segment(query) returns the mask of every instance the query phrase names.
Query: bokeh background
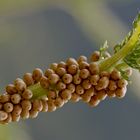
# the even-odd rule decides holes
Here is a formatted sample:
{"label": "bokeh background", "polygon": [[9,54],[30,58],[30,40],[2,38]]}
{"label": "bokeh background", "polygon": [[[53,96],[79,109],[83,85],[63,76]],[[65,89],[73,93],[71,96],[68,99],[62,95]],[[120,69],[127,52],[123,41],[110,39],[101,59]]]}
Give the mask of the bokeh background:
{"label": "bokeh background", "polygon": [[[26,72],[31,72],[34,68],[39,67],[44,70],[48,67],[50,63],[57,62],[64,60],[69,57],[74,57],[76,58],[80,55],[84,55],[88,56],[95,50],[99,49],[105,40],[108,40],[111,51],[113,46],[124,38],[127,33],[132,27],[132,22],[140,9],[140,0],[57,0],[0,0],[0,77],[1,91],[3,91],[6,84],[11,83],[15,78],[20,77]],[[132,82],[125,98],[121,100],[115,99],[108,99],[103,102],[96,108],[91,108],[82,102],[74,104],[70,103],[66,104],[63,108],[51,113],[41,113],[37,119],[22,121],[19,123],[13,123],[6,126],[0,126],[0,140],[20,140],[24,139],[29,140],[85,140],[89,139],[96,140],[136,140],[140,139],[140,120],[139,122],[140,114],[140,92],[139,94],[140,86],[139,87],[140,74],[136,70],[133,75]]]}

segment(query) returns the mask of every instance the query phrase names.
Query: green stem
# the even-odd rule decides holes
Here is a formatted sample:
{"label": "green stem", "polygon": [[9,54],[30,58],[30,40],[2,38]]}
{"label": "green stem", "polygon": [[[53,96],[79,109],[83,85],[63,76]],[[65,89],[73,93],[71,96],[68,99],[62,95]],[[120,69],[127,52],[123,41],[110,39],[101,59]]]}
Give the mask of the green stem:
{"label": "green stem", "polygon": [[41,83],[37,83],[37,84],[30,86],[27,88],[31,90],[33,94],[33,98],[31,99],[35,99],[40,98],[47,95],[48,92],[47,89],[42,88],[40,84]]}
{"label": "green stem", "polygon": [[129,68],[129,66],[124,62],[121,63],[115,66],[116,69],[121,70]]}
{"label": "green stem", "polygon": [[[105,60],[100,62],[99,65],[101,71],[109,70],[109,69],[113,68],[113,66],[117,68],[118,69],[124,69],[128,67],[129,67],[126,63],[122,61],[125,56],[127,56],[130,51],[134,49],[135,45],[136,42],[138,41],[140,33],[140,26],[137,26],[133,31],[133,33],[131,37],[125,45],[116,53],[111,57]],[[41,83],[38,83],[34,85],[27,88],[30,89],[33,93],[33,99],[40,98],[43,96],[47,96],[48,90],[42,88],[40,84]],[[55,89],[55,87],[51,87],[54,89]]]}
{"label": "green stem", "polygon": [[128,53],[135,47],[134,43],[135,44],[139,38],[140,30],[140,26],[138,26],[133,32],[132,36],[131,37],[127,43],[123,46],[121,50],[116,53],[110,58],[106,60],[101,62],[99,65],[101,71],[107,70],[114,66],[115,65],[119,62],[127,55],[128,55]]}

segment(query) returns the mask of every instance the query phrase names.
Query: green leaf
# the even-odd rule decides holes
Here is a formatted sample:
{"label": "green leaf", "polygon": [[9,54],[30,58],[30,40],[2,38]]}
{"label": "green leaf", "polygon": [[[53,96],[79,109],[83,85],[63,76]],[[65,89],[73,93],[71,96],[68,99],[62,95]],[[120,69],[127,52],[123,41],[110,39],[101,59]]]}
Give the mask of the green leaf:
{"label": "green leaf", "polygon": [[100,50],[100,59],[104,58],[105,54],[106,53],[108,48],[109,48],[108,43],[106,40],[103,45],[100,49],[99,52]]}
{"label": "green leaf", "polygon": [[125,43],[126,45],[128,41],[129,41],[133,34],[133,31],[132,31],[130,32],[129,32],[127,36],[125,38],[121,43],[116,45],[114,48],[114,53],[117,53],[123,46],[124,48]]}
{"label": "green leaf", "polygon": [[101,71],[110,69],[111,68],[118,64],[118,63],[123,61],[123,59],[126,63],[127,64],[133,68],[138,69],[140,70],[140,16],[139,14],[135,21],[134,26],[132,30],[123,41],[123,42],[117,45],[116,46],[114,50],[115,50],[115,54],[110,58],[100,62],[99,66]]}
{"label": "green leaf", "polygon": [[136,69],[140,70],[140,40],[138,40],[134,47],[134,49],[124,58],[124,62],[126,63],[131,67],[135,69]]}
{"label": "green leaf", "polygon": [[129,82],[131,82],[129,78],[130,78],[126,73],[124,70],[119,70],[121,74],[122,77]]}
{"label": "green leaf", "polygon": [[133,22],[133,25],[134,29],[137,28],[138,25],[139,27],[140,23],[140,11],[138,15]]}
{"label": "green leaf", "polygon": [[116,53],[123,47],[119,44],[117,44],[114,48],[114,53]]}
{"label": "green leaf", "polygon": [[133,30],[130,32],[128,34],[123,41],[119,44],[117,44],[114,48],[114,53],[117,53],[123,46],[124,48],[124,46],[129,40],[135,31],[135,30],[139,25],[140,27],[140,12],[133,22]]}

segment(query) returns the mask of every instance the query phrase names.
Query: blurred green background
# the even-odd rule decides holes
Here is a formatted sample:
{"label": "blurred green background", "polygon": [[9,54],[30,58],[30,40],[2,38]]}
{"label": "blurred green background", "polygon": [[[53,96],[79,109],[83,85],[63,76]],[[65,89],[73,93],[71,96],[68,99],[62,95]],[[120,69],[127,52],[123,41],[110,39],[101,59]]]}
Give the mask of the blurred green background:
{"label": "blurred green background", "polygon": [[[57,62],[64,60],[69,57],[74,57],[76,58],[80,55],[84,55],[88,56],[95,50],[99,49],[105,40],[108,40],[111,50],[114,45],[123,39],[128,32],[132,27],[132,22],[140,8],[140,0],[57,0],[0,0],[0,61],[1,65],[0,70],[0,75],[1,91],[3,91],[5,85],[13,81],[15,78],[20,77],[26,72],[31,72],[34,68],[39,67],[45,70],[49,65],[50,63]],[[81,102],[76,104],[68,103],[63,108],[51,113],[41,113],[37,119],[24,121],[15,124],[15,123],[5,126],[0,126],[0,140],[20,140],[24,139],[29,140],[82,140],[90,139],[97,140],[111,140],[109,139],[118,140],[136,140],[140,139],[140,124],[139,120],[140,116],[140,100],[139,85],[140,75],[138,72],[134,72],[131,84],[125,98],[121,100],[114,99],[110,100],[108,99],[103,102],[96,108],[91,108]]]}

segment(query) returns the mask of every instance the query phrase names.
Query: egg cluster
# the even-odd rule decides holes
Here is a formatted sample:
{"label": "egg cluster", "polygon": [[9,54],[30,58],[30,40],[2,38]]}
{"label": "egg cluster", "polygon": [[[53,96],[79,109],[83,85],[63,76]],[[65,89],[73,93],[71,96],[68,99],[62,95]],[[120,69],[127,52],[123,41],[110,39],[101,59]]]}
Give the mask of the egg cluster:
{"label": "egg cluster", "polygon": [[[55,63],[51,64],[49,68],[43,73],[41,69],[37,68],[31,73],[26,73],[23,77],[23,79],[17,78],[13,84],[9,84],[6,88],[5,94],[0,95],[0,124],[6,124],[13,121],[19,121],[20,118],[25,119],[38,117],[37,116],[39,112],[51,112],[56,110],[56,109],[61,107],[70,100],[70,101],[77,102],[80,100],[88,104],[92,107],[96,106],[103,100],[107,97],[115,97],[122,98],[125,96],[127,88],[127,80],[123,79],[119,71],[115,69],[109,72],[107,71],[100,71],[99,67],[98,62],[100,58],[100,53],[96,51],[92,54],[89,63],[85,56],[80,56],[77,60],[73,58],[66,59],[66,62],[61,61],[60,63]],[[47,91],[46,92],[46,97],[38,98],[33,98],[34,94],[31,87],[38,84],[43,90]],[[131,70],[126,70],[126,73],[129,77],[131,74]],[[111,56],[108,54],[106,54],[106,58]]]}

